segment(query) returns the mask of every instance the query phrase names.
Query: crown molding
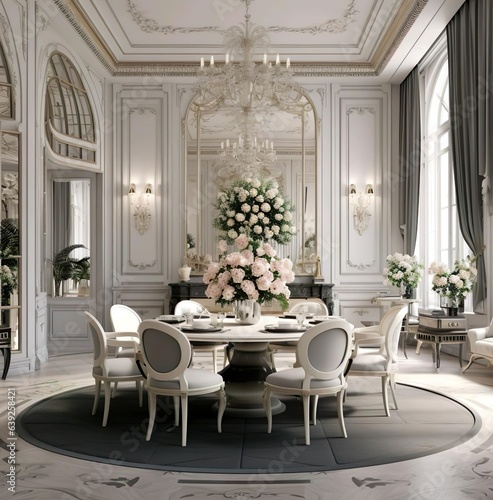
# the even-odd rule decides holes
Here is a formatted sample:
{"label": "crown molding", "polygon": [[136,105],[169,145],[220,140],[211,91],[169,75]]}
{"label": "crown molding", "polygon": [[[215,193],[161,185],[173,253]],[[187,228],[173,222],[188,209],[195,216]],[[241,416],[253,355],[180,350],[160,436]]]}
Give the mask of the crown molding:
{"label": "crown molding", "polygon": [[[405,0],[400,7],[389,28],[375,50],[370,62],[352,63],[291,63],[294,74],[299,77],[374,77],[380,75],[419,15],[429,0]],[[78,6],[77,0],[52,0],[94,54],[112,76],[157,76],[180,77],[195,77],[199,64],[155,62],[119,62],[116,57],[108,47],[92,23]],[[352,19],[353,11],[349,8],[346,14],[348,23]]]}

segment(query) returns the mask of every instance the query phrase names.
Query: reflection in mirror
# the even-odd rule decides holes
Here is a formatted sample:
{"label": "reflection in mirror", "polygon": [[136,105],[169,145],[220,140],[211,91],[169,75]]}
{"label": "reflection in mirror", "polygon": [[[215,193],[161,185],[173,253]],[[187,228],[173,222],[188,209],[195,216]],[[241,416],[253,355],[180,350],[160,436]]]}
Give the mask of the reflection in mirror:
{"label": "reflection in mirror", "polygon": [[83,296],[88,296],[90,292],[89,284],[90,274],[90,179],[54,179],[53,186],[53,257],[51,261],[53,281],[53,295],[66,297]]}
{"label": "reflection in mirror", "polygon": [[20,316],[21,302],[20,285],[21,281],[20,268],[20,212],[19,197],[20,175],[20,158],[19,149],[20,143],[19,134],[14,132],[0,131],[0,143],[1,165],[0,169],[1,187],[0,253],[1,315],[1,332],[5,328],[10,328],[12,350],[20,350]]}
{"label": "reflection in mirror", "polygon": [[[271,109],[242,116],[239,112],[215,102],[211,104],[202,102],[198,96],[191,102],[186,115],[186,208],[187,240],[185,246],[185,259],[194,274],[202,273],[210,261],[217,259],[218,230],[213,227],[213,221],[217,214],[214,205],[219,191],[230,186],[232,182],[247,175],[274,178],[295,207],[295,220],[296,232],[290,243],[280,246],[273,245],[281,257],[290,257],[296,265],[296,274],[313,274],[316,268],[317,254],[316,230],[317,226],[317,120],[312,102],[304,93],[295,92],[289,105],[281,109]],[[248,144],[258,144],[258,149],[263,160],[261,165],[257,165],[256,174],[248,170]],[[243,152],[240,147],[247,145]]]}

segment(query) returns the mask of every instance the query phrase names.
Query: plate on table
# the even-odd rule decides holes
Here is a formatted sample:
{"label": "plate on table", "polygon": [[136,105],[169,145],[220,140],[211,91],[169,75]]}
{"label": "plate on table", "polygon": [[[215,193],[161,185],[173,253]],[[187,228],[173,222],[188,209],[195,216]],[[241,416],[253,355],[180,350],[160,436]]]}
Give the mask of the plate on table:
{"label": "plate on table", "polygon": [[206,333],[219,332],[223,330],[222,327],[217,326],[213,326],[209,324],[200,324],[196,325],[184,325],[180,328],[182,332],[187,333]]}
{"label": "plate on table", "polygon": [[179,315],[162,315],[155,318],[159,321],[164,322],[170,324],[175,324],[184,322],[187,319],[183,316]]}
{"label": "plate on table", "polygon": [[[282,316],[283,318],[292,319],[296,319],[297,314],[296,314],[287,313]],[[314,317],[314,315],[309,313],[310,314],[305,314],[305,319],[310,319]]]}
{"label": "plate on table", "polygon": [[308,327],[304,326],[300,327],[296,324],[297,325],[280,325],[273,324],[269,325],[266,325],[264,328],[265,331],[271,333],[296,333],[302,331],[306,331]]}

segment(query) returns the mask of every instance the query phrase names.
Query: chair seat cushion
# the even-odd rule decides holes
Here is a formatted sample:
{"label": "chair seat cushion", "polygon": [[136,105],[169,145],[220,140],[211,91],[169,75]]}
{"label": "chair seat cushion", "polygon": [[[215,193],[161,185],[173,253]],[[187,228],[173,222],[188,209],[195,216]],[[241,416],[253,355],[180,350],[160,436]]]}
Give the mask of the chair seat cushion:
{"label": "chair seat cushion", "polygon": [[353,358],[349,374],[354,371],[367,371],[371,372],[378,371],[386,371],[387,367],[387,361],[386,357],[378,353],[374,352],[369,352],[360,354]]}
{"label": "chair seat cushion", "polygon": [[116,358],[134,358],[135,356],[135,350],[132,348],[126,348],[122,349],[116,353]]}
{"label": "chair seat cushion", "polygon": [[[141,373],[140,373],[133,357],[131,358],[123,357],[125,358],[107,358],[105,361],[107,376],[112,377],[142,377]],[[93,370],[93,374],[100,376],[103,376],[103,373],[100,367],[95,367]]]}
{"label": "chair seat cushion", "polygon": [[493,358],[493,339],[489,339],[487,340],[482,340],[475,342],[473,346],[471,346],[471,349],[474,353],[483,355],[488,357]]}
{"label": "chair seat cushion", "polygon": [[[289,388],[297,389],[301,390],[304,378],[305,378],[305,371],[299,367],[297,368],[288,369],[273,373],[267,376],[266,382],[275,386]],[[311,380],[311,388],[325,388],[342,386],[339,378],[326,380],[314,379]]]}
{"label": "chair seat cushion", "polygon": [[[184,373],[186,379],[188,383],[188,387],[190,391],[219,385],[223,383],[223,380],[221,375],[206,370],[187,368]],[[150,378],[147,382],[146,386],[161,389],[168,389],[179,390],[179,380],[177,379],[162,381]]]}

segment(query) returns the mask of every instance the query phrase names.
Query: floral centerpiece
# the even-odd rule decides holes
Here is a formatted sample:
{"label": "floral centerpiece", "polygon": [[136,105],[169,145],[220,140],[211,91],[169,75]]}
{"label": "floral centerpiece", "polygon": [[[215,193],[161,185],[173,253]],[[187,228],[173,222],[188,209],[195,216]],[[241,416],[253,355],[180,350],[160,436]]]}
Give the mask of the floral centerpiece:
{"label": "floral centerpiece", "polygon": [[386,282],[391,284],[394,286],[404,288],[404,298],[411,298],[413,289],[417,287],[420,278],[422,274],[423,265],[418,260],[416,256],[411,256],[407,254],[395,253],[393,255],[389,255],[386,260],[386,266],[383,271]]}
{"label": "floral centerpiece", "polygon": [[472,292],[472,287],[476,280],[477,276],[477,270],[475,266],[475,260],[470,257],[464,259],[455,261],[452,271],[449,271],[445,264],[438,264],[434,261],[429,268],[429,273],[434,275],[432,279],[432,290],[436,292],[442,297],[448,298],[454,308],[458,307],[460,303],[468,293]]}
{"label": "floral centerpiece", "polygon": [[293,214],[294,208],[290,201],[285,197],[277,182],[271,179],[244,178],[234,181],[230,187],[218,193],[215,208],[220,212],[213,222],[214,227],[221,231],[227,243],[232,244],[239,235],[246,235],[250,241],[272,240],[280,244],[288,244],[296,230],[293,224]]}
{"label": "floral centerpiece", "polygon": [[293,264],[289,258],[276,258],[276,251],[270,244],[249,239],[245,234],[241,234],[234,241],[237,251],[227,253],[227,243],[224,239],[219,242],[219,262],[212,262],[203,276],[204,283],[208,285],[205,293],[208,298],[214,299],[220,305],[232,304],[236,301],[249,300],[254,301],[260,304],[276,299],[283,310],[287,309],[290,291],[286,284],[294,280]]}

